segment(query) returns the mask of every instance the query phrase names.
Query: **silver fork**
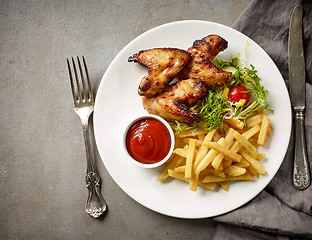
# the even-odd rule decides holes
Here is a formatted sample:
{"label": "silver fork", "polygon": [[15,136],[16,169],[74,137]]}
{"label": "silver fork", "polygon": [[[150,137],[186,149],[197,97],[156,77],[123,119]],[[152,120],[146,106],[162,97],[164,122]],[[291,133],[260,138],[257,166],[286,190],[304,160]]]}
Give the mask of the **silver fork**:
{"label": "silver fork", "polygon": [[98,218],[101,214],[107,210],[107,207],[104,199],[100,191],[100,177],[97,172],[92,155],[89,134],[89,117],[92,113],[94,109],[94,97],[90,83],[86,62],[84,57],[82,57],[83,61],[83,65],[85,70],[83,74],[82,65],[80,61],[79,57],[77,57],[78,65],[80,74],[78,74],[77,68],[73,57],[72,59],[71,57],[72,67],[68,58],[67,62],[71,86],[74,102],[74,109],[77,114],[80,118],[82,123],[83,129],[83,133],[85,144],[87,160],[87,170],[85,178],[88,190],[88,196],[85,211],[94,218]]}

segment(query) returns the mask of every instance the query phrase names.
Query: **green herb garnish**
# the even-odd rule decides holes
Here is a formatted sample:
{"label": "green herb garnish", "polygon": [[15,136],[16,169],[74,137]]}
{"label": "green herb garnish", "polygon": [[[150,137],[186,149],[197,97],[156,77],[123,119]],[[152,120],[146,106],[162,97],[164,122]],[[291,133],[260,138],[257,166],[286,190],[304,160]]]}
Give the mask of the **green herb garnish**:
{"label": "green herb garnish", "polygon": [[[257,71],[253,65],[247,68],[238,55],[238,57],[233,58],[230,62],[218,59],[214,59],[214,64],[222,70],[232,72],[234,78],[232,82],[225,86],[209,89],[206,97],[200,101],[193,109],[195,111],[200,111],[201,115],[201,119],[199,123],[194,123],[192,127],[182,123],[173,124],[174,131],[180,132],[192,128],[201,128],[210,131],[217,128],[223,130],[221,126],[224,119],[229,118],[239,119],[245,122],[247,117],[248,117],[255,112],[261,109],[266,109],[273,113],[275,112],[271,109],[270,110],[267,100],[268,91],[261,85],[261,80],[257,74]],[[251,95],[249,103],[241,105],[231,102],[224,94],[225,88],[229,89],[238,85],[242,85],[247,88]]]}

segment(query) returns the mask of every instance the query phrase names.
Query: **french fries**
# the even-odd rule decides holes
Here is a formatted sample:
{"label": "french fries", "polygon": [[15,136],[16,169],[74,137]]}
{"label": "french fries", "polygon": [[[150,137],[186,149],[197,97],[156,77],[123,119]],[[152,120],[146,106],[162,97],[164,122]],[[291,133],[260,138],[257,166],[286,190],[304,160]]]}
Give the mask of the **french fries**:
{"label": "french fries", "polygon": [[189,149],[187,153],[186,159],[185,172],[185,178],[191,178],[193,165],[195,153],[196,143],[197,140],[195,139],[191,139],[189,145]]}
{"label": "french fries", "polygon": [[261,128],[259,134],[258,141],[257,139],[257,144],[262,146],[264,145],[266,141],[266,137],[268,132],[269,124],[270,126],[270,121],[268,117],[264,114],[263,115],[263,120],[262,118]]}
{"label": "french fries", "polygon": [[269,138],[273,130],[269,119],[262,110],[256,114],[246,119],[247,127],[242,127],[240,120],[227,120],[224,124],[225,132],[221,132],[216,130],[209,132],[202,130],[189,130],[175,135],[178,145],[173,152],[171,158],[157,180],[162,181],[169,177],[189,183],[190,191],[197,191],[198,186],[211,190],[215,190],[217,185],[225,191],[229,190],[229,182],[238,181],[253,181],[256,176],[268,174],[259,161],[264,158],[264,154],[258,153],[257,146],[263,146]]}

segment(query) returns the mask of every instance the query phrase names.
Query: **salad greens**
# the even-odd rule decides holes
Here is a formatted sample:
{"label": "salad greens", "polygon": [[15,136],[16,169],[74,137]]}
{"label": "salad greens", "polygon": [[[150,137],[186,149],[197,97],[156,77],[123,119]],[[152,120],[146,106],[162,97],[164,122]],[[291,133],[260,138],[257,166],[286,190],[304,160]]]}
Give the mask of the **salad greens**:
{"label": "salad greens", "polygon": [[[224,86],[209,89],[206,97],[198,102],[191,110],[194,111],[200,111],[201,115],[201,120],[191,126],[181,123],[176,122],[173,126],[174,130],[178,132],[181,132],[185,130],[195,128],[195,129],[200,128],[209,131],[218,128],[222,130],[222,124],[223,120],[232,118],[242,120],[246,124],[246,118],[258,110],[265,109],[274,112],[269,107],[267,100],[268,91],[261,85],[261,80],[257,74],[257,71],[253,65],[247,68],[238,56],[233,58],[230,62],[217,59],[214,60],[214,64],[222,70],[225,71],[232,72],[234,78],[232,82]],[[238,85],[245,86],[250,94],[250,101],[246,104],[240,101],[236,103],[233,102],[226,96],[231,88]]]}

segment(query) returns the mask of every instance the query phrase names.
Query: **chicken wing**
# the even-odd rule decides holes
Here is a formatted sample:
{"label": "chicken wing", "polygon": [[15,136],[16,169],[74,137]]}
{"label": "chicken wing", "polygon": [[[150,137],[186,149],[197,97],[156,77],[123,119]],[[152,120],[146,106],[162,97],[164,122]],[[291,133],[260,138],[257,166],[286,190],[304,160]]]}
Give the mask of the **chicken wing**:
{"label": "chicken wing", "polygon": [[193,46],[187,49],[187,50],[192,56],[195,61],[202,61],[208,59],[212,61],[219,52],[223,51],[227,48],[228,42],[224,39],[221,37],[217,35],[207,35],[209,36],[203,38],[199,40],[194,41]]}
{"label": "chicken wing", "polygon": [[151,98],[145,97],[142,98],[143,102],[143,106],[147,112],[158,115],[168,121],[171,122],[177,121],[181,123],[185,123],[191,125],[195,122],[199,121],[201,117],[200,113],[191,111],[189,108],[195,104],[197,100],[207,95],[207,89],[205,85],[201,80],[197,79],[186,79],[178,82],[174,85],[166,87],[161,94]]}
{"label": "chicken wing", "polygon": [[216,87],[221,86],[230,82],[233,78],[232,73],[222,71],[211,62],[219,52],[225,50],[227,47],[227,41],[221,37],[217,35],[210,35],[200,40],[196,40],[191,47],[187,51],[192,55],[192,59],[186,66],[179,74],[178,79],[197,78],[201,79],[205,83],[207,87]]}
{"label": "chicken wing", "polygon": [[173,48],[154,48],[156,49],[144,50],[140,51],[139,53],[135,54],[128,59],[129,62],[137,62],[145,66],[148,70],[148,74],[141,80],[138,91],[139,95],[148,97],[152,97],[162,92],[162,91],[177,75],[186,64],[191,60],[191,56],[187,51],[179,49]]}
{"label": "chicken wing", "polygon": [[207,60],[199,61],[191,61],[181,72],[178,77],[180,79],[194,78],[198,78],[202,80],[208,88],[209,87],[217,87],[222,86],[232,81],[233,77],[232,73],[223,71],[214,65],[210,60],[206,59]]}

